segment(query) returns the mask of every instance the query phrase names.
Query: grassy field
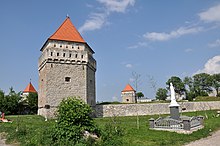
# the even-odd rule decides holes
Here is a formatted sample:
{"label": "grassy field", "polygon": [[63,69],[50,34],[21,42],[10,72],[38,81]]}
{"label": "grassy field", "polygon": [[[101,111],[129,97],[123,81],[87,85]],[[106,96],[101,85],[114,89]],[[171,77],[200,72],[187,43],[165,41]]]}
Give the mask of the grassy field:
{"label": "grassy field", "polygon": [[[201,115],[203,116],[207,115],[209,117],[205,121],[205,128],[204,128],[193,133],[188,135],[182,134],[178,134],[174,132],[160,131],[150,130],[148,120],[152,117],[157,119],[158,115],[150,116],[138,116],[139,122],[139,129],[137,123],[137,117],[125,117],[103,118],[98,118],[94,119],[97,125],[101,128],[103,128],[105,124],[110,123],[114,123],[121,126],[124,130],[125,134],[122,139],[126,145],[135,146],[154,146],[165,145],[169,146],[176,145],[182,145],[185,143],[196,140],[200,138],[206,137],[212,132],[220,129],[220,117],[217,118],[213,116],[216,115],[216,111],[203,111],[199,112],[189,113],[184,113],[184,115],[193,116]],[[0,123],[0,132],[8,132],[7,138],[7,142],[12,143],[20,143],[20,145],[48,145],[49,137],[48,133],[52,132],[51,129],[55,123],[53,119],[46,122],[44,120],[41,116],[31,115],[29,116],[7,116],[6,118],[13,120],[13,123]]]}

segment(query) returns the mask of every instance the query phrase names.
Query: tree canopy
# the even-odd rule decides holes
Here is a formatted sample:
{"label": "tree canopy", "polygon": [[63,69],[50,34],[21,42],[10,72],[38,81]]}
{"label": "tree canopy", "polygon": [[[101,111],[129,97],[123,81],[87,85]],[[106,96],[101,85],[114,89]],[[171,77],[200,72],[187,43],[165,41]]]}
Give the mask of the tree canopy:
{"label": "tree canopy", "polygon": [[136,94],[138,98],[144,97],[144,94],[141,92],[137,92]]}
{"label": "tree canopy", "polygon": [[167,96],[167,91],[168,93],[167,89],[161,88],[159,88],[156,93],[156,99],[162,100],[166,100]]}
{"label": "tree canopy", "polygon": [[168,79],[167,83],[166,81],[167,89],[170,90],[169,88],[170,86],[171,81],[172,83],[175,88],[175,92],[179,94],[180,95],[182,95],[185,91],[186,90],[183,82],[180,78],[176,76],[173,76],[169,79]]}

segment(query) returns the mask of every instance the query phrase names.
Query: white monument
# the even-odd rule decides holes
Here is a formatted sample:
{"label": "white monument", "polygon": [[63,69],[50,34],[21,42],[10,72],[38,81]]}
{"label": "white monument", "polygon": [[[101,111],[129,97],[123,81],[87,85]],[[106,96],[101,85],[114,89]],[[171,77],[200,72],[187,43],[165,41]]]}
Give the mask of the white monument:
{"label": "white monument", "polygon": [[176,102],[175,91],[172,83],[170,83],[170,87],[171,97],[171,102],[169,106],[170,107],[174,107],[179,106],[177,107],[181,106]]}
{"label": "white monument", "polygon": [[180,120],[178,119],[180,118],[179,111],[179,106],[180,106],[176,101],[175,95],[175,91],[172,83],[170,83],[170,87],[171,97],[171,102],[169,106],[170,110],[170,115],[172,119]]}

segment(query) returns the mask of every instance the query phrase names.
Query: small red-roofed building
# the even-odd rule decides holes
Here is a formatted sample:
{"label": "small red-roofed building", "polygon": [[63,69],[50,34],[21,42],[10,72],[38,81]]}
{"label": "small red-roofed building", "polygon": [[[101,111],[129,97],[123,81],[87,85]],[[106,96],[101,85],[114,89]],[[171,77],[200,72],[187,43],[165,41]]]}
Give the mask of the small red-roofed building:
{"label": "small red-roofed building", "polygon": [[31,82],[26,86],[26,87],[23,92],[22,95],[24,97],[28,96],[30,93],[37,93],[37,92]]}
{"label": "small red-roofed building", "polygon": [[[19,101],[19,114],[28,114],[33,113],[31,114],[38,112],[34,110],[32,109],[34,108],[29,106],[29,102],[31,102],[33,105],[33,101],[37,101],[38,99],[38,94],[36,90],[32,84],[31,81],[30,81],[28,85],[26,87],[22,92],[21,97],[22,97]],[[29,97],[31,98],[28,98]],[[29,101],[30,100],[32,101]]]}
{"label": "small red-roofed building", "polygon": [[37,92],[31,82],[30,82],[24,90],[23,93],[37,93]]}
{"label": "small red-roofed building", "polygon": [[122,102],[125,103],[136,103],[136,92],[130,84],[127,84],[125,88],[123,88],[125,89],[121,91]]}

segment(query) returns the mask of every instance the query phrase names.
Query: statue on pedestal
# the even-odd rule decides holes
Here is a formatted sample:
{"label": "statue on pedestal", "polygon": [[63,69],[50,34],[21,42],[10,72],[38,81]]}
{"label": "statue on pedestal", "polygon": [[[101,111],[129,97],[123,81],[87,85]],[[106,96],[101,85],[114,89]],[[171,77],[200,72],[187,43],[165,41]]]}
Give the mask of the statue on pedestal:
{"label": "statue on pedestal", "polygon": [[175,91],[172,83],[170,83],[170,87],[171,97],[171,102],[169,106],[169,107],[174,106],[179,106],[179,105],[176,101],[175,95]]}

